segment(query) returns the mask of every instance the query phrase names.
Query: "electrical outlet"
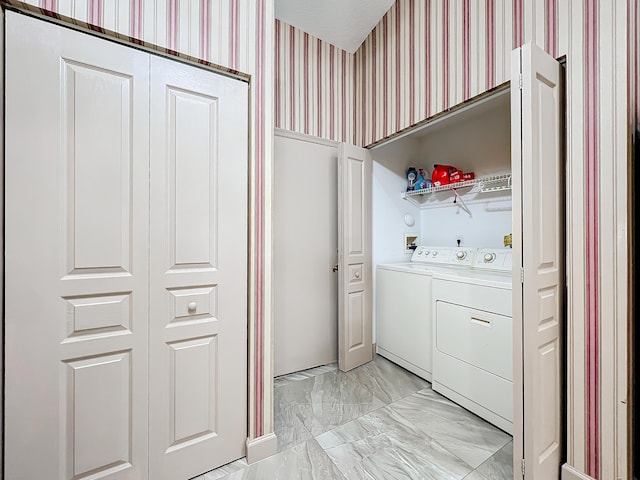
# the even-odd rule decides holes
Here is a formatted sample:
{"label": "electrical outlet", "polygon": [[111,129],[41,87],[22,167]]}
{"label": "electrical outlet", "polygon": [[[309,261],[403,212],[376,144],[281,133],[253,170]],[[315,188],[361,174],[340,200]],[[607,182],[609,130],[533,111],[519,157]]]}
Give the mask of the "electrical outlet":
{"label": "electrical outlet", "polygon": [[456,242],[457,246],[462,246],[463,240],[463,235],[461,234],[457,234],[456,237]]}

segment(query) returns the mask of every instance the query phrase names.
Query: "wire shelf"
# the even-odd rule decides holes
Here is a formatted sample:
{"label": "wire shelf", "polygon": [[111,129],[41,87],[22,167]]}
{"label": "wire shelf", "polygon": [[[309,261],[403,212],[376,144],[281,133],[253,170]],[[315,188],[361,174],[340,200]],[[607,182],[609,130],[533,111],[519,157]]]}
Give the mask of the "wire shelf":
{"label": "wire shelf", "polygon": [[468,187],[480,187],[478,191],[482,193],[489,192],[493,192],[511,189],[511,181],[512,175],[510,174],[503,174],[488,176],[462,182],[458,182],[445,185],[432,187],[424,189],[404,192],[403,197],[414,197],[439,192],[455,190]]}

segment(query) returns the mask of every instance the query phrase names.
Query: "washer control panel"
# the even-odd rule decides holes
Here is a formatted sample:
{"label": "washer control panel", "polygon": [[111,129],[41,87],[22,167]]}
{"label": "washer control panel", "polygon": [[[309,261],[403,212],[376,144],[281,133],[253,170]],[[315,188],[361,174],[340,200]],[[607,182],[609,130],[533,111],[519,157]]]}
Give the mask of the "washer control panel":
{"label": "washer control panel", "polygon": [[472,267],[478,250],[477,248],[445,247],[418,246],[415,250],[410,261],[426,264],[439,265],[446,266],[457,265],[461,266]]}

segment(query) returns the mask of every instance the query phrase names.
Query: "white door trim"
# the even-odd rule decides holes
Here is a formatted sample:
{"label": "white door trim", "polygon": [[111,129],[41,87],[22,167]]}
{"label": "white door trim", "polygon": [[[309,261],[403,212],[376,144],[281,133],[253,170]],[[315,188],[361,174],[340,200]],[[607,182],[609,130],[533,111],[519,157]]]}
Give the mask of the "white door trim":
{"label": "white door trim", "polygon": [[296,132],[291,131],[279,128],[274,128],[274,136],[297,140],[320,145],[332,147],[338,147],[341,143],[335,141],[302,133]]}

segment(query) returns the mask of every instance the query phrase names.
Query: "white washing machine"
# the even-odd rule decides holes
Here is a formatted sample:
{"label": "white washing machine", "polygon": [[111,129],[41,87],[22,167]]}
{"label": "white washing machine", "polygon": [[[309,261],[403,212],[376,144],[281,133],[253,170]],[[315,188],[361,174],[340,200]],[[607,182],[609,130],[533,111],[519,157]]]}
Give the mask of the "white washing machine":
{"label": "white washing machine", "polygon": [[409,263],[383,264],[377,266],[376,287],[376,349],[377,353],[428,381],[432,381],[432,276],[437,272],[443,272],[447,269],[470,269],[477,249],[471,248],[460,248],[419,246],[415,250]]}
{"label": "white washing machine", "polygon": [[513,433],[513,345],[512,312],[512,258],[510,250],[488,249],[479,249],[471,269],[434,273],[432,281],[433,315],[433,368],[432,383],[433,389],[509,433]]}

